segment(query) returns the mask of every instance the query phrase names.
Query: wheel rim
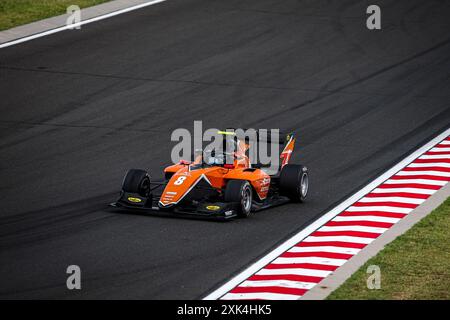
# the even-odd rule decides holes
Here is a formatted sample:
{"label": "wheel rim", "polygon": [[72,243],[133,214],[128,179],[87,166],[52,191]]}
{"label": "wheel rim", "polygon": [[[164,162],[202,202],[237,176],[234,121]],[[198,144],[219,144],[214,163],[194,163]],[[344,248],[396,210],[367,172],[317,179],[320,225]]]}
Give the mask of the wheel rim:
{"label": "wheel rim", "polygon": [[251,192],[249,188],[244,188],[243,192],[242,201],[242,205],[245,213],[250,211],[251,203]]}
{"label": "wheel rim", "polygon": [[308,176],[306,173],[303,173],[302,175],[300,187],[300,191],[301,195],[303,198],[306,197],[308,190],[309,185]]}

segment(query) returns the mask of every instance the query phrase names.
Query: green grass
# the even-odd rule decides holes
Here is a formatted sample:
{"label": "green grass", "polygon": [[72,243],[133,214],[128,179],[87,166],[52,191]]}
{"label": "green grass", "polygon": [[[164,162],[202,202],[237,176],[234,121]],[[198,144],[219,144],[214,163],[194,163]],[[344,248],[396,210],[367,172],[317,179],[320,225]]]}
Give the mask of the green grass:
{"label": "green grass", "polygon": [[[394,240],[350,277],[347,281],[332,293],[327,299],[431,299],[435,300],[442,299],[450,300],[450,197],[443,204],[401,236]],[[368,276],[366,272],[369,265],[378,265],[381,270],[381,289],[375,290],[368,289],[366,283]]]}
{"label": "green grass", "polygon": [[88,7],[109,1],[111,0],[0,0],[0,30],[5,30],[10,28],[57,15],[65,14],[68,6],[73,5],[77,5],[81,8]]}

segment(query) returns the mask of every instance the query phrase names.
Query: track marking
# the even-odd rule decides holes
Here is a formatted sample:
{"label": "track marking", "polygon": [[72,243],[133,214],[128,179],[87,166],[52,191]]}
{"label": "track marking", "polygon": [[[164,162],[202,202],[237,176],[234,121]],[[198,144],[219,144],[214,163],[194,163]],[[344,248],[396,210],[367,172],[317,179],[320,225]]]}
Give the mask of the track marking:
{"label": "track marking", "polygon": [[346,262],[348,260],[344,259],[335,259],[316,257],[311,257],[289,258],[281,258],[283,257],[275,259],[272,263],[275,264],[293,264],[310,263],[324,265],[329,266],[327,265],[336,266],[340,266]]}
{"label": "track marking", "polygon": [[450,163],[434,162],[430,163],[414,163],[410,164],[407,168],[412,168],[429,167],[435,167],[443,169],[447,168],[448,170],[450,167]]}
{"label": "track marking", "polygon": [[316,283],[303,282],[298,281],[284,280],[262,280],[252,281],[246,280],[239,286],[246,287],[257,287],[270,286],[291,288],[310,289],[314,286],[315,286]]}
{"label": "track marking", "polygon": [[4,48],[25,42],[46,36],[78,27],[84,25],[102,20],[132,11],[140,9],[145,7],[167,1],[165,0],[154,0],[148,2],[136,5],[126,8],[111,12],[107,14],[102,15],[92,18],[84,20],[78,23],[75,23],[70,25],[66,25],[35,34],[0,44],[0,49]]}
{"label": "track marking", "polygon": [[244,295],[242,294],[238,294],[228,293],[227,295],[222,298],[225,300],[254,300],[258,299],[279,300],[296,300],[301,296],[284,294],[270,293],[248,293]]}
{"label": "track marking", "polygon": [[[402,183],[407,184],[405,183],[414,184],[424,184],[428,186],[441,186],[445,185],[448,181],[431,180],[427,179],[400,179],[392,177],[393,178],[388,180],[384,183],[387,184],[397,184]],[[440,189],[440,188],[441,187],[437,188]]]}
{"label": "track marking", "polygon": [[440,171],[435,170],[433,171],[430,170],[426,171],[412,171],[408,169],[398,173],[399,176],[407,176],[424,174],[425,175],[431,175],[441,177],[450,177],[450,172],[442,171],[444,170]]}
{"label": "track marking", "polygon": [[332,271],[328,270],[322,270],[310,269],[298,267],[299,268],[288,268],[282,269],[284,268],[274,269],[264,269],[256,273],[256,275],[284,275],[288,274],[293,275],[308,276],[321,277],[323,278],[329,275]]}
{"label": "track marking", "polygon": [[412,211],[412,209],[389,206],[369,206],[365,207],[353,206],[347,209],[347,212],[374,212],[372,211],[379,212],[398,213],[402,213],[406,214]]}
{"label": "track marking", "polygon": [[342,247],[326,246],[318,246],[316,247],[294,247],[288,250],[287,252],[318,252],[316,251],[325,252],[338,253],[349,254],[353,254],[351,255],[357,254],[360,250],[361,249],[349,248]]}
{"label": "track marking", "polygon": [[380,234],[386,231],[388,228],[373,227],[361,226],[324,226],[319,229],[319,231],[356,231],[363,232],[378,233]]}
{"label": "track marking", "polygon": [[[413,210],[430,196],[447,184],[450,178],[447,174],[450,167],[450,152],[444,148],[450,148],[450,128],[417,150],[327,213],[251,265],[205,297],[206,300],[219,299],[263,299],[290,300],[299,298],[308,290],[304,283],[310,281],[297,281],[301,283],[297,288],[287,287],[296,283],[293,276],[326,277],[353,256]],[[257,276],[276,276],[276,278],[256,277]]]}
{"label": "track marking", "polygon": [[372,197],[366,197],[359,200],[359,202],[364,203],[368,203],[381,202],[379,201],[386,202],[396,202],[400,203],[417,204],[421,204],[421,203],[426,200],[421,198],[417,199],[416,197],[398,197],[394,196],[390,197],[374,197],[370,196]]}
{"label": "track marking", "polygon": [[386,223],[390,223],[394,224],[400,220],[400,218],[383,217],[367,215],[368,216],[348,216],[350,217],[343,216],[337,217],[332,220],[333,221],[341,222],[358,221],[382,222]]}

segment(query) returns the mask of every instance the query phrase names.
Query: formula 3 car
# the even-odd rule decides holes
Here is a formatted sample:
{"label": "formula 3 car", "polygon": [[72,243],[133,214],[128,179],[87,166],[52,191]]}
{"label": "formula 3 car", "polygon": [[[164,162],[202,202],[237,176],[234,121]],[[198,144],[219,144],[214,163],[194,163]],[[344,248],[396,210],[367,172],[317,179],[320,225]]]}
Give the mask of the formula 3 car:
{"label": "formula 3 car", "polygon": [[[268,174],[263,166],[250,163],[248,152],[249,146],[248,141],[235,137],[231,140],[234,144],[235,152],[232,153],[232,161],[223,161],[224,157],[231,155],[219,152],[211,153],[203,152],[195,157],[193,161],[181,161],[164,169],[165,181],[153,182],[148,172],[140,169],[132,169],[127,172],[124,178],[119,199],[112,206],[119,208],[149,212],[157,212],[177,216],[191,216],[222,219],[226,220],[237,217],[247,218],[253,212],[290,202],[303,202],[307,195],[309,185],[308,170],[304,165],[289,164],[296,140],[293,134],[289,134],[278,141],[282,147],[279,157],[279,168],[275,174]],[[229,134],[221,131],[218,133]]]}

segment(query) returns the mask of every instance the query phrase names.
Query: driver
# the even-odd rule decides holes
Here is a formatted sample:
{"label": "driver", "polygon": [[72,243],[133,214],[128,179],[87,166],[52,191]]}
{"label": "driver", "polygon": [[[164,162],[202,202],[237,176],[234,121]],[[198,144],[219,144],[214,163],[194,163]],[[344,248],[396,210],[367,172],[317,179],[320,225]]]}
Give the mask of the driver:
{"label": "driver", "polygon": [[234,161],[234,153],[236,150],[236,144],[234,140],[230,140],[228,139],[224,142],[226,142],[226,150],[223,150],[223,148],[215,149],[206,151],[205,154],[205,163],[209,165],[223,165],[229,161]]}
{"label": "driver", "polygon": [[206,162],[209,165],[223,165],[225,162],[225,158],[223,153],[219,154],[217,154],[211,155],[207,157]]}

